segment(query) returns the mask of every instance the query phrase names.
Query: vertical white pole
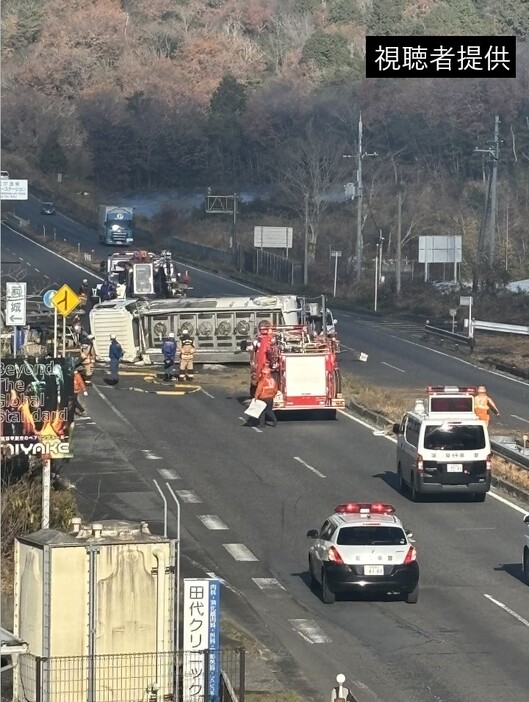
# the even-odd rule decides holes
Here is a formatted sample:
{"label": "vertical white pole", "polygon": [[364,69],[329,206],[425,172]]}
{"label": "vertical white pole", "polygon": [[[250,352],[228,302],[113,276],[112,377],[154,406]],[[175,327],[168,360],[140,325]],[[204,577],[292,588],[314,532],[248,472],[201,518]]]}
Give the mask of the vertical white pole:
{"label": "vertical white pole", "polygon": [[50,511],[50,501],[51,467],[51,459],[47,456],[43,462],[42,485],[42,529],[49,529]]}
{"label": "vertical white pole", "polygon": [[334,275],[334,280],[333,297],[336,298],[337,284],[337,274],[338,256],[334,255],[335,260]]}
{"label": "vertical white pole", "polygon": [[471,296],[469,303],[469,307],[468,330],[468,334],[470,338],[474,338],[474,332],[472,318],[472,298]]}
{"label": "vertical white pole", "polygon": [[67,316],[63,315],[63,328],[62,349],[62,354],[64,358],[66,355],[66,317]]}
{"label": "vertical white pole", "polygon": [[54,308],[54,358],[57,358],[57,349],[58,343],[57,339],[58,335],[58,315],[57,308]]}
{"label": "vertical white pole", "polygon": [[17,328],[15,325],[13,328],[13,357],[17,358],[16,357],[17,353]]}
{"label": "vertical white pole", "polygon": [[375,270],[374,291],[374,309],[375,313],[377,311],[378,295],[378,254],[375,258]]}

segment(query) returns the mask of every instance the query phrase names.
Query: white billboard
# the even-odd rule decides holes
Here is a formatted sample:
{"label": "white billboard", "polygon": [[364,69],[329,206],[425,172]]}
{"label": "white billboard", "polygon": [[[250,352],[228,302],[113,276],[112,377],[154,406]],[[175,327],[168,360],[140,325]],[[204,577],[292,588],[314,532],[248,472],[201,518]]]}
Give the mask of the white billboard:
{"label": "white billboard", "polygon": [[254,229],[254,247],[259,248],[277,248],[288,249],[292,248],[293,232],[293,228],[289,227],[255,226]]}
{"label": "white billboard", "polygon": [[2,177],[0,180],[0,186],[1,200],[28,200],[28,180],[16,180]]}
{"label": "white billboard", "polygon": [[26,310],[27,282],[6,282],[6,324],[10,326],[26,326]]}
{"label": "white billboard", "polygon": [[460,263],[462,260],[462,239],[461,235],[452,235],[448,236],[440,235],[435,235],[431,236],[419,236],[419,248],[418,261],[425,264],[436,263]]}

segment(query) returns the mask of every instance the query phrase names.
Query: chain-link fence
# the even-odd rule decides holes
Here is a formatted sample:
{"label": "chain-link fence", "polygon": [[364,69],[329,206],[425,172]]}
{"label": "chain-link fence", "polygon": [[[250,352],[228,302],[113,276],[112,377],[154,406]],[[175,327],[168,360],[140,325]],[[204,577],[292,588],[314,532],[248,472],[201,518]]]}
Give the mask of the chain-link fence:
{"label": "chain-link fence", "polygon": [[240,648],[189,652],[145,653],[45,658],[21,654],[14,676],[13,702],[244,702],[245,684],[245,650]]}

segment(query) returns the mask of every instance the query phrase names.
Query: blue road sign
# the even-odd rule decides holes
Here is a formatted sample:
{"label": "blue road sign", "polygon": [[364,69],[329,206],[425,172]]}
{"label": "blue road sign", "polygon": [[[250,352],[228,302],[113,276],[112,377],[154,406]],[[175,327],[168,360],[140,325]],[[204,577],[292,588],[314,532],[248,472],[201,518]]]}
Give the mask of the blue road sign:
{"label": "blue road sign", "polygon": [[57,292],[57,290],[48,290],[43,296],[43,301],[46,307],[50,309],[53,309],[53,305],[51,301]]}

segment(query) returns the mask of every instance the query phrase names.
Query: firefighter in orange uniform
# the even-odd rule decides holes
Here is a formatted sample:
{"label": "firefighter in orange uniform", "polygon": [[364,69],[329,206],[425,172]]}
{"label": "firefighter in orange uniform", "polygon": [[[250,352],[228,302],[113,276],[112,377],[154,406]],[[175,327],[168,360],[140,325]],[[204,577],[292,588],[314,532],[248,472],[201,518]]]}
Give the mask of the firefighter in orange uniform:
{"label": "firefighter in orange uniform", "polygon": [[259,426],[264,429],[266,420],[269,419],[273,427],[277,427],[277,419],[273,410],[273,401],[278,389],[277,382],[273,377],[270,369],[268,366],[264,366],[256,390],[255,395],[256,399],[263,401],[266,405],[266,406],[259,418]]}
{"label": "firefighter in orange uniform", "polygon": [[86,385],[81,374],[79,370],[75,370],[73,378],[74,386],[74,394],[75,398],[73,404],[75,413],[81,416],[86,414],[85,408],[81,405],[78,398],[81,393],[87,395]]}
{"label": "firefighter in orange uniform", "polygon": [[186,380],[191,382],[194,378],[194,357],[196,352],[196,348],[192,338],[191,338],[187,329],[183,329],[181,338],[179,343],[180,365],[178,379],[180,381]]}
{"label": "firefighter in orange uniform", "polygon": [[475,413],[479,419],[484,421],[488,427],[490,418],[489,415],[489,408],[498,417],[500,413],[496,405],[492,399],[488,396],[486,387],[482,385],[478,387],[478,388],[474,403]]}

